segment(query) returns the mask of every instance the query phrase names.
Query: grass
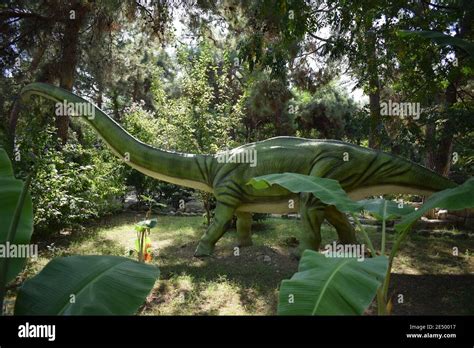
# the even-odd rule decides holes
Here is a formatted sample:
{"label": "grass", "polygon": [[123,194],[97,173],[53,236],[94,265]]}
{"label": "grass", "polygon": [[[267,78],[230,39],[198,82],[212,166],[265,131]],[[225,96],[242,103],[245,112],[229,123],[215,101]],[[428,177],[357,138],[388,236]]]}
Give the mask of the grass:
{"label": "grass", "polygon": [[[214,257],[203,259],[194,258],[193,253],[199,239],[205,229],[202,217],[184,217],[158,216],[158,227],[152,229],[151,238],[155,255],[153,262],[161,269],[161,276],[138,314],[145,315],[276,315],[278,288],[281,280],[290,278],[297,269],[298,261],[293,255],[301,234],[300,221],[275,218],[270,218],[253,225],[253,246],[236,250],[235,230],[229,230],[217,244]],[[474,258],[467,255],[474,250],[474,241],[470,239],[430,238],[413,235],[408,239],[395,263],[391,291],[395,300],[393,314],[473,314],[472,291],[474,287]],[[102,219],[100,223],[92,225],[81,231],[76,229],[69,235],[61,235],[47,242],[40,242],[40,258],[30,261],[25,271],[18,279],[17,284],[37,273],[53,257],[81,254],[105,254],[129,256],[135,242],[134,222],[144,219],[142,215],[126,213]],[[333,242],[337,236],[333,228],[323,224],[323,245]],[[368,233],[376,246],[380,243],[380,234],[371,228]],[[11,290],[8,298],[12,304],[16,291]],[[454,246],[458,251],[458,256],[452,254]],[[403,301],[399,304],[400,294]]]}

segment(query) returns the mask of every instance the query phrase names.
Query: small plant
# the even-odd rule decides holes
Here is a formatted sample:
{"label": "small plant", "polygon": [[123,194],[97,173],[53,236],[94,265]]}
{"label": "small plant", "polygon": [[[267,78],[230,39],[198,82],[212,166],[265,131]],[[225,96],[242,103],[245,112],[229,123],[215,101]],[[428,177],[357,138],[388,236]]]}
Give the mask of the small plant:
{"label": "small plant", "polygon": [[166,205],[161,203],[156,202],[153,198],[143,195],[141,195],[141,199],[148,204],[148,209],[146,213],[146,220],[138,222],[135,226],[135,230],[137,233],[137,238],[135,244],[135,249],[138,254],[138,262],[150,262],[152,259],[152,252],[151,247],[152,247],[150,235],[150,230],[157,225],[157,218],[150,219],[152,212],[153,206],[166,207]]}
{"label": "small plant", "polygon": [[148,219],[140,222],[135,225],[135,230],[137,233],[137,238],[135,244],[135,248],[138,254],[138,262],[150,262],[152,259],[152,252],[151,248],[152,246],[150,236],[150,230],[157,225],[157,218],[153,219]]}

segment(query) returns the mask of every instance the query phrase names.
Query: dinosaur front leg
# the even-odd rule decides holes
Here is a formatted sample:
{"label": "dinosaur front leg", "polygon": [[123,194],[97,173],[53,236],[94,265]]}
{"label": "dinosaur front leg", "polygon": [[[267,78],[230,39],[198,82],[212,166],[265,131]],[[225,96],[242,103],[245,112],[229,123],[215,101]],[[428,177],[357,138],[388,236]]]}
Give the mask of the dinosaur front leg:
{"label": "dinosaur front leg", "polygon": [[221,238],[227,228],[227,224],[231,221],[236,207],[231,207],[222,203],[217,202],[214,219],[208,229],[201,238],[199,243],[194,254],[197,257],[208,256],[212,255],[214,248],[216,242]]}
{"label": "dinosaur front leg", "polygon": [[330,224],[335,227],[339,237],[340,242],[344,244],[353,244],[357,243],[357,238],[356,240],[355,232],[353,227],[349,221],[346,215],[338,210],[333,206],[327,206],[324,212],[324,216]]}
{"label": "dinosaur front leg", "polygon": [[250,246],[252,245],[251,232],[252,218],[252,214],[247,212],[236,212],[237,219],[236,228],[237,232],[238,244],[241,247]]}

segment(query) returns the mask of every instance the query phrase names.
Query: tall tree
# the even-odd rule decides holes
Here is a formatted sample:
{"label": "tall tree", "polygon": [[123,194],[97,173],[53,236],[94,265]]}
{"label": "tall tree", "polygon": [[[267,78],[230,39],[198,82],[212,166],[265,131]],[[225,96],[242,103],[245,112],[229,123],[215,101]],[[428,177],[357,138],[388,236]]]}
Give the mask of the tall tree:
{"label": "tall tree", "polygon": [[[120,31],[122,25],[133,22],[140,22],[143,33],[149,33],[150,37],[163,38],[165,34],[170,19],[169,10],[169,3],[165,1],[153,2],[134,1],[126,2],[92,2],[84,0],[26,2],[18,0],[12,0],[2,7],[0,13],[2,41],[4,45],[2,49],[6,57],[0,66],[3,76],[11,74],[13,78],[25,83],[34,80],[56,83],[65,89],[72,90],[76,81],[78,71],[86,68],[82,59],[89,50],[95,49],[100,50],[100,39],[114,32]],[[67,116],[61,116],[56,118],[57,134],[64,144],[68,137],[69,120]],[[18,104],[11,104],[10,121],[10,132],[14,133],[19,113]],[[31,74],[27,81],[20,80],[25,70],[16,68],[24,63],[30,65]],[[101,62],[104,70],[108,68],[106,62]],[[10,33],[17,33],[16,37]]]}

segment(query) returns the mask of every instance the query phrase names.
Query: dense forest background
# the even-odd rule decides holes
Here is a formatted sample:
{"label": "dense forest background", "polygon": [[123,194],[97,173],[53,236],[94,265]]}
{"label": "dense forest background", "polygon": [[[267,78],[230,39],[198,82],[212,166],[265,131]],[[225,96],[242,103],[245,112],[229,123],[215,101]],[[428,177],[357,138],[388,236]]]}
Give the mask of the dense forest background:
{"label": "dense forest background", "polygon": [[[214,153],[246,143],[283,135],[337,139],[382,150],[411,159],[461,183],[474,172],[473,132],[474,86],[474,61],[467,51],[458,46],[441,45],[422,37],[401,34],[403,30],[422,30],[444,33],[467,42],[473,42],[474,1],[405,0],[377,1],[314,0],[216,1],[65,1],[3,1],[0,10],[0,144],[8,150],[20,178],[33,171],[32,193],[37,231],[52,231],[122,209],[122,199],[132,188],[138,193],[176,207],[180,199],[198,196],[210,207],[210,197],[146,177],[116,159],[93,131],[78,120],[55,116],[53,103],[38,99],[34,105],[24,106],[17,99],[21,88],[30,82],[39,81],[58,85],[88,99],[104,110],[132,134],[144,142],[170,150],[198,153]],[[387,101],[421,103],[420,118],[381,115],[381,104]]]}

